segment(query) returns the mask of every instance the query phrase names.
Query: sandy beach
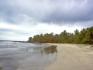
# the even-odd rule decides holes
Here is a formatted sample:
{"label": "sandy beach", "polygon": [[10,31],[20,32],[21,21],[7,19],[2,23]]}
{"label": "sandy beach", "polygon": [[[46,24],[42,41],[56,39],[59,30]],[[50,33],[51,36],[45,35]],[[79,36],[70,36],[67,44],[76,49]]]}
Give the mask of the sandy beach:
{"label": "sandy beach", "polygon": [[[57,53],[57,57],[56,61],[46,67],[45,70],[93,70],[93,50],[87,49],[85,49],[89,47],[88,45],[82,45],[68,44],[54,44],[58,46],[57,48],[58,52]],[[84,47],[80,48],[82,46],[86,46],[86,48],[83,48]]]}
{"label": "sandy beach", "polygon": [[[50,44],[45,43],[41,44],[25,43],[15,42],[1,42],[0,45],[0,66],[2,69],[3,70],[93,70],[93,49],[89,47],[92,45],[71,44]],[[56,45],[54,46],[52,45]],[[57,45],[57,48],[56,46]]]}

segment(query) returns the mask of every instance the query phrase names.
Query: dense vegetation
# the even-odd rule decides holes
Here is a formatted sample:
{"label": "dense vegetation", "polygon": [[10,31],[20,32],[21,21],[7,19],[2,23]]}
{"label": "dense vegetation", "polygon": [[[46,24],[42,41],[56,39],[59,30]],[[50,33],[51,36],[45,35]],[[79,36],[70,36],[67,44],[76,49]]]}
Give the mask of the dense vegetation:
{"label": "dense vegetation", "polygon": [[32,42],[41,43],[75,43],[82,44],[80,43],[85,44],[93,44],[93,27],[89,27],[91,28],[82,29],[81,31],[75,30],[74,33],[69,33],[65,30],[59,34],[52,34],[54,33],[47,34],[49,33],[44,34],[36,35],[32,37],[29,38],[28,42]]}

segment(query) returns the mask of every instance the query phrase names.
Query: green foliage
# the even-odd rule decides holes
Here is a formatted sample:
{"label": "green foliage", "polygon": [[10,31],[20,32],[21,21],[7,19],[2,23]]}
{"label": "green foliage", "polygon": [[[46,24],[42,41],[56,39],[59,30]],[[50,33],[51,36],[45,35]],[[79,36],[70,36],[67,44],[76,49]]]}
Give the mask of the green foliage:
{"label": "green foliage", "polygon": [[55,34],[55,36],[53,33],[47,34],[49,33],[44,34],[36,35],[32,37],[29,37],[29,38],[28,42],[32,42],[43,43],[78,43],[89,44],[93,44],[93,27],[88,28],[84,29],[83,29],[79,32],[77,29],[73,32],[75,33],[69,33],[65,31],[67,30],[65,30],[59,34]]}

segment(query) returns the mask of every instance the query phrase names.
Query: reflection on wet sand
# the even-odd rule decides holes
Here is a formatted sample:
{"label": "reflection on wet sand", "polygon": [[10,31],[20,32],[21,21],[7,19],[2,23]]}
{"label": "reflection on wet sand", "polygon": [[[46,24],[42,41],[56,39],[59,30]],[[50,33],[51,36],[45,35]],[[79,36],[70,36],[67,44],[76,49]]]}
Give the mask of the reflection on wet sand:
{"label": "reflection on wet sand", "polygon": [[43,49],[43,51],[47,54],[49,54],[52,53],[50,54],[57,53],[57,46],[56,45],[52,45],[50,46]]}
{"label": "reflection on wet sand", "polygon": [[[56,54],[57,56],[56,50],[57,52],[56,46],[55,49],[52,49],[52,47],[48,47],[44,48],[44,45],[43,47],[33,48],[33,50],[30,54],[29,52],[32,50],[28,50],[28,53],[26,54],[29,54],[28,57],[22,60],[23,59],[19,60],[19,69],[17,70],[44,70],[44,68],[48,65],[52,63],[56,60]],[[45,50],[48,49],[50,50]],[[52,51],[53,51],[53,52],[52,53]],[[47,54],[46,55],[46,53],[47,53]]]}
{"label": "reflection on wet sand", "polygon": [[[44,68],[48,65],[52,63],[56,60],[57,50],[57,46],[52,47],[54,46],[49,46],[44,48],[44,46],[40,46],[42,47],[32,47],[18,48],[11,48],[13,49],[9,48],[5,48],[1,50],[0,48],[0,67],[2,67],[1,70],[44,70]],[[37,44],[36,46],[38,46]]]}

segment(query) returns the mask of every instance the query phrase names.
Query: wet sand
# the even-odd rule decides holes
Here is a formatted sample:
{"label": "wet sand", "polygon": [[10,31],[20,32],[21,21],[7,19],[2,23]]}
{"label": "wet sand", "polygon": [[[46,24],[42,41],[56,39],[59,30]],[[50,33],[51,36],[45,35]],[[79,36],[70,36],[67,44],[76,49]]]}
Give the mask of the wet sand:
{"label": "wet sand", "polygon": [[[90,48],[89,47],[90,45],[68,44],[34,44],[28,43],[12,42],[1,42],[0,45],[0,67],[2,67],[2,70],[93,70],[93,50]],[[53,46],[51,47],[50,45],[57,45],[57,47],[55,46],[54,48]]]}
{"label": "wet sand", "polygon": [[45,44],[35,44],[27,43],[13,42],[0,42],[0,65],[1,69],[0,70],[44,70],[46,66],[52,63],[56,60],[56,56],[57,52],[56,47],[54,48],[50,47]]}
{"label": "wet sand", "polygon": [[75,45],[67,44],[55,44],[58,46],[57,49],[58,50],[57,54],[57,58],[55,62],[49,65],[44,69],[47,70],[93,70],[93,50],[86,49],[84,48],[79,48],[83,46],[84,46],[88,47],[85,45],[77,45],[73,44]]}

